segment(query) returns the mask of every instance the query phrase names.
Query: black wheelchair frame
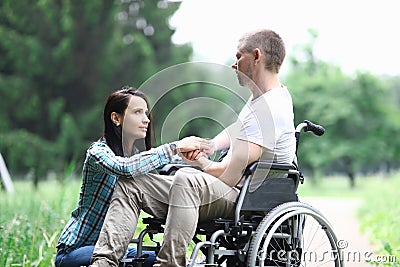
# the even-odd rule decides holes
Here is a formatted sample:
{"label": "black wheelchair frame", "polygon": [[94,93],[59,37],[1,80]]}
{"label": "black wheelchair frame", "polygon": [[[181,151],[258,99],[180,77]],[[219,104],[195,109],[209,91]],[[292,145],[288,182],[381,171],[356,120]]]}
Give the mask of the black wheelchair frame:
{"label": "black wheelchair frame", "polygon": [[[243,175],[244,179],[237,203],[234,219],[216,219],[206,224],[199,225],[196,234],[193,238],[194,246],[187,267],[200,266],[307,266],[319,266],[319,265],[340,267],[344,265],[341,248],[337,244],[338,240],[328,220],[315,208],[305,203],[300,202],[296,191],[299,184],[304,182],[304,177],[295,165],[286,165],[257,161],[247,167]],[[148,217],[143,219],[146,228],[140,232],[139,237],[130,241],[137,246],[138,257],[134,259],[123,259],[124,266],[128,266],[135,261],[137,266],[141,267],[146,256],[142,251],[159,251],[161,244],[154,240],[154,235],[164,231],[163,226],[165,219]],[[300,138],[301,131],[313,133],[318,136],[324,135],[325,128],[306,120],[298,125],[295,132],[296,140],[296,154]],[[162,169],[161,174],[171,174],[184,165],[177,165],[169,164]],[[155,245],[144,245],[143,240],[147,234]],[[255,188],[252,182],[260,174],[262,178]],[[203,255],[200,263],[195,263],[199,255]],[[205,236],[202,241],[198,236]]]}

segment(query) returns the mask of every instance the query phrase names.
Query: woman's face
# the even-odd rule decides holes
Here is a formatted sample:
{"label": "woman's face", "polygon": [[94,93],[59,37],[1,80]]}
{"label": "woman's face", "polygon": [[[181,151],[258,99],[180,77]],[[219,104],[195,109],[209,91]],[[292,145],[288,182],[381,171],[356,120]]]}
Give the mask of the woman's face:
{"label": "woman's face", "polygon": [[125,112],[123,120],[121,124],[123,137],[125,139],[134,141],[138,139],[145,138],[148,126],[150,121],[147,115],[149,111],[148,110],[146,102],[143,98],[136,96],[132,96]]}

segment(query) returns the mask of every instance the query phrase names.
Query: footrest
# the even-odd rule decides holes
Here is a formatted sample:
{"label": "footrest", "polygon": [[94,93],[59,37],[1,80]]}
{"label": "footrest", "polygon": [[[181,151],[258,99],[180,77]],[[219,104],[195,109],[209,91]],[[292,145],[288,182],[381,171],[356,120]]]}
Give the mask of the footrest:
{"label": "footrest", "polygon": [[121,261],[121,263],[126,263],[141,262],[143,263],[149,256],[149,254],[144,254],[140,257],[132,258],[123,258]]}
{"label": "footrest", "polygon": [[215,219],[209,222],[205,223],[201,223],[197,228],[197,233],[200,234],[205,234],[203,235],[211,234],[216,231],[220,229],[222,229],[227,232],[228,230],[229,232],[229,228],[234,225],[234,221],[229,219],[224,219],[218,218],[220,219]]}

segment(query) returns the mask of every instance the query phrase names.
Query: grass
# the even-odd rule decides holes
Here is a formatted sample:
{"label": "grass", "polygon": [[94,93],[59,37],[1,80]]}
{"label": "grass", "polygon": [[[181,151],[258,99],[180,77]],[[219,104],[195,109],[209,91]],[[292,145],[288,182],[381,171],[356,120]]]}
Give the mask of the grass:
{"label": "grass", "polygon": [[379,181],[379,183],[375,184],[375,190],[371,190],[363,195],[364,202],[359,211],[359,215],[362,230],[372,239],[371,241],[379,246],[382,252],[389,256],[394,256],[397,260],[397,262],[388,262],[386,266],[400,266],[400,196],[399,192],[400,184],[400,174],[393,174],[384,181]]}
{"label": "grass", "polygon": [[388,179],[380,178],[375,176],[365,177],[358,177],[356,180],[356,184],[355,188],[351,188],[348,178],[341,176],[328,176],[317,181],[313,181],[305,176],[305,180],[304,184],[300,184],[298,189],[298,193],[300,197],[328,197],[351,198],[358,198],[362,197],[367,193],[375,188],[379,184],[383,181],[385,181]]}
{"label": "grass", "polygon": [[399,192],[400,184],[400,172],[386,176],[376,176],[360,177],[356,179],[356,188],[350,188],[348,179],[341,177],[326,177],[320,180],[316,183],[306,179],[304,184],[299,186],[298,192],[300,197],[329,197],[352,198],[359,198],[362,202],[357,214],[361,227],[361,231],[368,236],[370,240],[378,249],[378,253],[389,256],[388,262],[371,262],[370,265],[389,266],[400,266],[400,196]]}
{"label": "grass", "polygon": [[[79,195],[80,179],[67,179],[63,185],[56,181],[47,181],[40,183],[37,191],[33,190],[31,182],[14,182],[15,192],[7,195],[4,191],[0,191],[0,266],[8,267],[15,266],[44,266],[54,266],[55,247],[60,233],[68,220],[71,212],[75,206]],[[388,255],[398,255],[400,247],[400,232],[399,228],[400,214],[400,195],[397,191],[400,186],[400,173],[386,178],[367,177],[359,178],[356,183],[356,188],[351,189],[347,180],[341,177],[328,177],[319,181],[316,185],[306,178],[305,183],[299,187],[299,197],[355,197],[364,199],[359,215],[363,231],[368,234],[375,243],[380,243]],[[142,229],[143,225],[138,225],[138,229]]]}
{"label": "grass", "polygon": [[54,181],[47,181],[40,184],[37,191],[33,190],[31,183],[25,182],[18,182],[14,184],[15,190],[14,194],[6,194],[3,190],[1,193],[0,208],[1,212],[0,217],[0,266],[53,266],[54,256],[56,251],[55,247],[58,237],[66,222],[68,215],[76,204],[80,186],[78,181],[71,181],[67,184],[62,185]]}
{"label": "grass", "polygon": [[[60,234],[70,217],[71,211],[75,208],[79,194],[81,181],[78,179],[70,179],[63,184],[56,181],[46,181],[40,183],[37,191],[34,190],[30,181],[22,181],[14,182],[15,193],[9,195],[4,191],[0,191],[0,266],[8,267],[15,266],[39,266],[41,267],[54,266],[56,250],[56,245]],[[145,226],[138,224],[138,231],[142,230]],[[141,217],[148,216],[142,213]],[[147,235],[145,240],[149,241]],[[161,239],[158,235],[157,240]]]}

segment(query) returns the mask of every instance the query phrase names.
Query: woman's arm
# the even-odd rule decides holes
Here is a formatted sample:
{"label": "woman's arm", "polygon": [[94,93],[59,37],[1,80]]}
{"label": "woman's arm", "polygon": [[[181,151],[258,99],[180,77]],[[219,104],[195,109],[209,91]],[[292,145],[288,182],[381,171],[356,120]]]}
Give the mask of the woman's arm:
{"label": "woman's arm", "polygon": [[96,169],[111,175],[115,175],[127,177],[135,177],[152,171],[172,161],[173,153],[168,144],[160,146],[156,148],[136,154],[130,157],[124,157],[118,156],[104,143],[95,143],[87,150],[86,164],[92,165]]}
{"label": "woman's arm", "polygon": [[[200,143],[194,138],[188,137],[170,144],[165,144],[155,148],[134,155],[130,157],[125,157],[117,156],[105,142],[99,142],[93,143],[91,147],[88,150],[86,158],[86,164],[93,166],[93,168],[111,175],[115,175],[127,177],[133,177],[145,174],[165,165],[166,164],[171,162],[174,155],[178,152],[185,152],[195,150],[200,148]],[[170,145],[174,143],[174,147]],[[172,152],[171,146],[174,150]]]}

